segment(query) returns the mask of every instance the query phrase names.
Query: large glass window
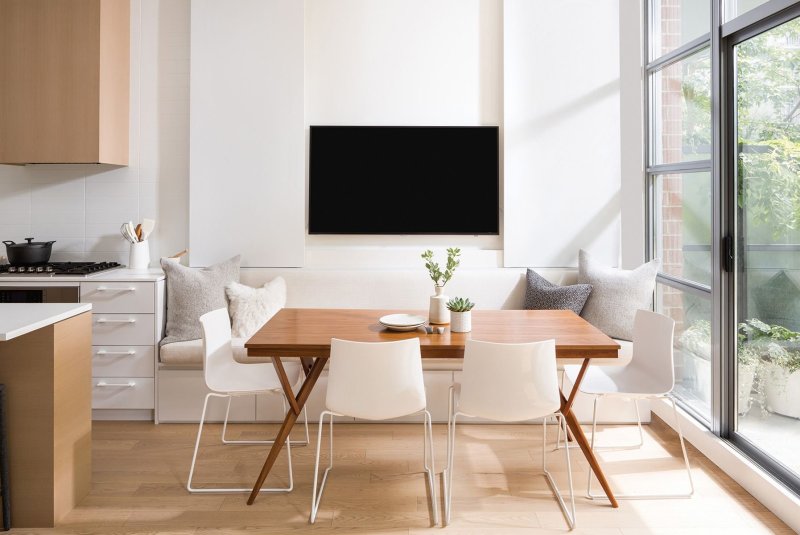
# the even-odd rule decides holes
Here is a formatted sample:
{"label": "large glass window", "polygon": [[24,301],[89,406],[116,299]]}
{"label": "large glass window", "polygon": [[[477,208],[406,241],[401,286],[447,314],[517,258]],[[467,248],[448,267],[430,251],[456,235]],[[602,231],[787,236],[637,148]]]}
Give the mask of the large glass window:
{"label": "large glass window", "polygon": [[800,495],[800,449],[794,445],[800,437],[800,81],[800,1],[738,0],[647,0],[646,127],[648,236],[648,257],[662,259],[655,295],[655,309],[676,321],[674,347],[676,384],[673,394],[684,408]]}
{"label": "large glass window", "polygon": [[800,19],[794,19],[734,46],[736,88],[737,162],[737,235],[739,266],[736,275],[738,335],[737,356],[737,374],[739,394],[737,401],[737,433],[800,477],[800,452],[794,444],[800,437],[800,85],[796,82],[800,77]]}

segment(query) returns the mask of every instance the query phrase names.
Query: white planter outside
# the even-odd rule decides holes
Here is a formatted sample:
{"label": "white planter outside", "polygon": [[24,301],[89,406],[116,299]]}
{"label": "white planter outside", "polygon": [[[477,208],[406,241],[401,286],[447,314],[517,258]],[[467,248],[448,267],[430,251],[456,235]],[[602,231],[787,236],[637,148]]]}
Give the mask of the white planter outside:
{"label": "white planter outside", "polygon": [[751,406],[751,396],[756,370],[756,366],[751,364],[744,366],[740,364],[738,367],[738,403],[737,410],[740,415],[746,414],[749,410]]}
{"label": "white planter outside", "polygon": [[458,333],[465,333],[471,331],[471,311],[467,311],[465,312],[451,312],[450,331]]}
{"label": "white planter outside", "polygon": [[768,410],[774,413],[800,419],[800,371],[790,373],[783,368],[773,364],[764,364],[765,375],[764,379],[764,388]]}
{"label": "white planter outside", "polygon": [[690,379],[692,383],[694,392],[702,401],[710,404],[711,394],[711,365],[710,361],[702,358],[689,351],[683,350],[682,352],[684,363],[684,369],[683,380]]}
{"label": "white planter outside", "polygon": [[446,305],[449,299],[449,297],[443,294],[443,286],[436,285],[435,288],[435,295],[430,297],[429,316],[429,322],[432,324],[446,324],[450,322],[450,312]]}

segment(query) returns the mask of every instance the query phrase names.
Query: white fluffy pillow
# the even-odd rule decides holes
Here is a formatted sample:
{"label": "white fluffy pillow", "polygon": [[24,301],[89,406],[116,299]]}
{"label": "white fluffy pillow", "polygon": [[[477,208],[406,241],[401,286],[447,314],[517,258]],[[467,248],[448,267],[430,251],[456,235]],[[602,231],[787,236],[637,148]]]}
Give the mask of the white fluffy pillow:
{"label": "white fluffy pillow", "polygon": [[579,264],[578,283],[592,285],[592,291],[581,312],[581,316],[610,337],[625,340],[632,340],[635,313],[639,309],[651,310],[656,277],[661,264],[659,259],[654,259],[632,270],[617,269],[601,265],[584,250],[579,251]]}
{"label": "white fluffy pillow", "polygon": [[232,336],[236,338],[246,338],[252,335],[284,306],[286,302],[286,283],[282,277],[277,277],[271,281],[266,283],[260,288],[254,288],[235,282],[229,283],[225,288],[229,303],[229,310],[232,320]]}

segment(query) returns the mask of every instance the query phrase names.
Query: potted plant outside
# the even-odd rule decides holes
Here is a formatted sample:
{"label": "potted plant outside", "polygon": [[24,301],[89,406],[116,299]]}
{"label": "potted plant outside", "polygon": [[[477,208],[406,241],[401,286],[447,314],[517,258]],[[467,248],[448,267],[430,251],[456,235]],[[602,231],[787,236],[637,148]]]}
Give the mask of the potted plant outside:
{"label": "potted plant outside", "polygon": [[430,296],[429,317],[430,324],[445,324],[450,322],[450,314],[447,306],[448,298],[443,292],[444,287],[452,277],[456,269],[460,264],[459,256],[461,252],[459,248],[447,248],[447,262],[443,272],[438,263],[433,261],[433,252],[430,250],[425,250],[421,256],[424,261],[430,277],[434,283],[434,295]]}
{"label": "potted plant outside", "polygon": [[471,331],[471,311],[475,304],[471,302],[468,298],[455,297],[448,301],[446,305],[451,314],[450,331],[458,333],[465,333]]}
{"label": "potted plant outside", "polygon": [[792,331],[780,325],[769,325],[757,319],[750,319],[740,325],[740,352],[754,356],[758,363],[758,376],[756,380],[760,385],[759,389],[763,390],[763,402],[769,412],[800,419],[800,333]]}

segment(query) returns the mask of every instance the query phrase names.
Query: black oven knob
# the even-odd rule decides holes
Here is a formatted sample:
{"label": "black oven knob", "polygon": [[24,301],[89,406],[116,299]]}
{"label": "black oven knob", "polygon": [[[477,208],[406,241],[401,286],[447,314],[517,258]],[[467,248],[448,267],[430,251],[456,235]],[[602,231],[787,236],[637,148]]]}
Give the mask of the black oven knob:
{"label": "black oven knob", "polygon": [[36,272],[39,273],[45,272],[44,271],[44,267],[40,266],[37,266],[36,268]]}
{"label": "black oven knob", "polygon": [[9,266],[8,271],[9,273],[13,273],[17,272],[17,268],[14,266]]}
{"label": "black oven knob", "polygon": [[49,273],[54,271],[53,267],[49,265],[47,267],[46,265],[45,271]]}
{"label": "black oven knob", "polygon": [[30,265],[27,269],[27,272],[30,273],[34,273],[35,271],[35,267],[31,266]]}

